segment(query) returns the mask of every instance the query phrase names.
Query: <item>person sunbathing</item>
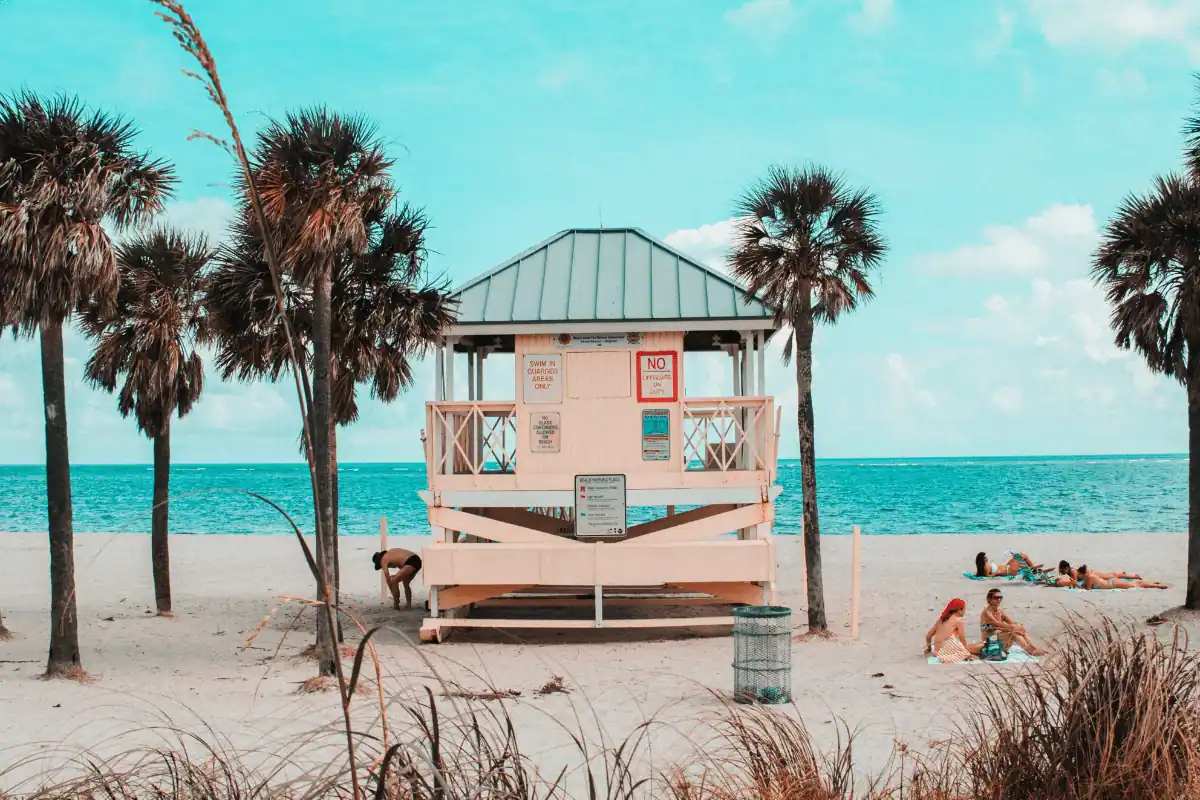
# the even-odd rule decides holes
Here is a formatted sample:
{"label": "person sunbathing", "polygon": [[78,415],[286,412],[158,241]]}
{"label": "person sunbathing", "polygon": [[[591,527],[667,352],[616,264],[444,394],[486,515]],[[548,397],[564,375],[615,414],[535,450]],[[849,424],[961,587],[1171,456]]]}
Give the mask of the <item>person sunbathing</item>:
{"label": "person sunbathing", "polygon": [[1079,586],[1087,590],[1103,590],[1141,588],[1148,589],[1168,589],[1168,585],[1157,582],[1142,580],[1128,580],[1116,578],[1106,579],[1090,572],[1086,565],[1081,565],[1078,569]]}
{"label": "person sunbathing", "polygon": [[[1093,569],[1089,572],[1099,578],[1106,579],[1141,580],[1140,574],[1121,571],[1102,571]],[[1079,579],[1078,570],[1074,568],[1065,560],[1060,560],[1058,567],[1059,579],[1066,577],[1068,581],[1061,585],[1068,585],[1077,583]]]}
{"label": "person sunbathing", "polygon": [[977,660],[978,655],[984,646],[983,642],[968,644],[965,638],[965,630],[963,619],[965,615],[966,603],[962,599],[954,598],[948,604],[935,624],[930,629],[925,636],[925,654],[934,654],[941,663],[954,663]]}
{"label": "person sunbathing", "polygon": [[387,583],[393,598],[393,608],[400,610],[400,588],[402,584],[406,600],[406,608],[411,608],[412,602],[411,581],[422,568],[420,556],[400,547],[374,553],[372,559],[376,570],[384,570]]}
{"label": "person sunbathing", "polygon": [[[981,552],[976,555],[975,561],[977,577],[984,577],[1017,576],[1020,572],[1021,566],[1016,557],[1012,557],[1005,563],[1001,565],[988,561],[986,553]],[[1018,553],[1033,569],[1040,569],[1042,565],[1033,563],[1028,554]]]}
{"label": "person sunbathing", "polygon": [[1036,645],[1029,636],[1024,626],[1018,623],[1001,608],[1003,597],[1000,589],[994,588],[987,593],[986,604],[980,616],[981,637],[986,641],[991,634],[997,633],[1005,650],[1010,649],[1015,641],[1027,654],[1035,656],[1043,655],[1048,652]]}

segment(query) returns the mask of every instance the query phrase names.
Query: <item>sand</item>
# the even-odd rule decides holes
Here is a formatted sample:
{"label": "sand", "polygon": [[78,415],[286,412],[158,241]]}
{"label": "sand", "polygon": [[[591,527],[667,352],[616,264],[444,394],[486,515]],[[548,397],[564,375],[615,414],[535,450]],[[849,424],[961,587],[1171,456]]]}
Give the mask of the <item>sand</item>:
{"label": "sand", "polygon": [[[32,754],[42,756],[4,779],[10,784],[86,748],[122,750],[154,733],[127,733],[165,718],[188,730],[210,729],[236,747],[270,752],[340,721],[336,694],[298,694],[298,684],[315,674],[315,665],[297,654],[312,641],[311,612],[283,596],[310,596],[313,590],[296,541],[287,537],[176,536],[171,539],[175,618],[154,617],[148,535],[77,535],[77,579],[83,663],[95,682],[41,681],[49,623],[48,550],[44,534],[0,534],[0,613],[17,638],[0,646],[0,769]],[[971,632],[989,586],[1004,588],[1007,608],[1041,643],[1054,640],[1064,613],[1104,614],[1137,622],[1183,603],[1187,537],[1177,534],[940,535],[863,537],[861,638],[849,638],[850,537],[826,537],[822,543],[831,640],[797,641],[793,649],[795,709],[825,744],[833,741],[839,719],[858,731],[857,754],[868,766],[885,763],[896,739],[919,748],[945,734],[968,690],[965,674],[993,674],[1030,665],[931,666],[922,653],[924,633],[951,596],[966,598]],[[711,715],[732,685],[730,637],[630,631],[507,634],[461,633],[443,645],[415,645],[426,592],[414,582],[414,610],[396,612],[379,601],[379,576],[368,559],[376,543],[370,536],[342,538],[342,586],[349,605],[369,626],[386,623],[401,631],[379,636],[387,696],[400,700],[440,678],[476,688],[489,684],[523,693],[511,703],[525,750],[549,767],[572,759],[563,728],[580,728],[589,738],[619,741],[649,716],[664,721],[655,735],[655,765],[688,755],[687,737],[702,735],[693,720]],[[1167,591],[1073,592],[1004,581],[975,583],[962,577],[980,548],[997,556],[1014,547],[1050,564],[1062,557],[1103,569],[1127,569],[1172,585]],[[794,625],[805,629],[798,539],[778,537],[780,603],[795,609]],[[536,688],[556,674],[565,678],[572,693],[535,697]],[[356,723],[367,728],[378,712],[368,695],[354,701]],[[393,538],[393,545],[419,549],[428,538]],[[249,649],[241,649],[269,615]]]}

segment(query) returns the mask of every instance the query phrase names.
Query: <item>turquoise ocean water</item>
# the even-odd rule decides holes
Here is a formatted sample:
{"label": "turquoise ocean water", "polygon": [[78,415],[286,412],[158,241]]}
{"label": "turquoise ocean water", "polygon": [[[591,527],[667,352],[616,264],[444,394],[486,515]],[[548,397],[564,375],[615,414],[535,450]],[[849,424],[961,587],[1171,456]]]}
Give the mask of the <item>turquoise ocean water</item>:
{"label": "turquoise ocean water", "polygon": [[[855,524],[872,534],[1004,532],[1154,532],[1186,530],[1187,458],[1179,455],[1115,456],[872,460],[856,459],[818,461],[822,533],[848,533]],[[285,534],[290,530],[275,510],[243,494],[195,493],[228,488],[248,489],[271,498],[311,531],[310,488],[305,465],[178,465],[172,469],[172,497],[171,526],[175,533]],[[343,535],[376,535],[380,515],[387,515],[391,533],[428,533],[425,509],[416,492],[426,486],[422,464],[344,464],[340,470],[340,530]],[[137,466],[79,466],[72,469],[75,529],[82,532],[149,532],[152,468]],[[39,466],[0,466],[0,531],[45,531],[44,469]],[[781,461],[776,533],[799,533],[800,511],[799,462]],[[658,515],[652,509],[630,509],[631,523]]]}

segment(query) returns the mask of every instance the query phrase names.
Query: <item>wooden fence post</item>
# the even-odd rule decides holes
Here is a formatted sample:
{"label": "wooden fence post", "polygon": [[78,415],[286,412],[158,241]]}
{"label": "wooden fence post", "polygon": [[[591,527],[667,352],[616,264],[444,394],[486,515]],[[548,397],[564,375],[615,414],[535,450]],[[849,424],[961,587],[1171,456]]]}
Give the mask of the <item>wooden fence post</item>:
{"label": "wooden fence post", "polygon": [[856,524],[853,528],[852,537],[852,572],[851,595],[851,615],[850,628],[851,638],[857,640],[859,636],[860,594],[860,582],[861,560],[860,552],[861,530]]}

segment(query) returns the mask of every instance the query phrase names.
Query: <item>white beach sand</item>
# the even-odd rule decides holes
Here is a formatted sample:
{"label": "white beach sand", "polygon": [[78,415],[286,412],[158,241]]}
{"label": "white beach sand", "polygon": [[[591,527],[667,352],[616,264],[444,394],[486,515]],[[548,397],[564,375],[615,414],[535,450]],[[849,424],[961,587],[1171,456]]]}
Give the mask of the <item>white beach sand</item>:
{"label": "white beach sand", "polygon": [[[45,756],[5,780],[53,765],[83,748],[122,749],[144,740],[119,735],[167,716],[177,725],[198,731],[206,724],[236,746],[271,752],[287,741],[339,722],[336,694],[298,695],[297,684],[316,673],[314,665],[295,656],[312,641],[310,610],[295,630],[287,632],[301,604],[281,600],[281,595],[308,596],[313,590],[296,541],[287,537],[177,536],[171,539],[175,619],[154,618],[147,535],[77,535],[77,578],[83,662],[95,683],[41,682],[48,632],[48,551],[44,534],[0,534],[0,613],[17,638],[0,646],[0,769],[31,753]],[[1182,604],[1187,539],[1179,534],[1063,535],[943,535],[863,537],[862,631],[858,641],[849,640],[850,537],[824,537],[826,600],[835,640],[794,643],[793,687],[799,713],[823,743],[833,741],[836,718],[859,730],[857,754],[867,765],[883,765],[897,738],[919,748],[943,734],[966,693],[965,675],[1027,666],[929,666],[922,653],[923,635],[944,604],[955,595],[967,599],[970,636],[988,587],[1004,588],[1007,609],[1043,643],[1057,634],[1064,612],[1104,613],[1137,621]],[[411,697],[415,687],[432,684],[431,671],[471,687],[493,686],[523,692],[511,705],[525,750],[549,767],[570,759],[562,726],[574,728],[577,715],[589,736],[618,741],[651,715],[675,724],[656,735],[655,764],[687,755],[679,734],[701,735],[689,721],[719,708],[707,689],[728,693],[732,681],[730,637],[672,633],[603,631],[524,634],[525,643],[503,634],[464,633],[441,645],[412,646],[393,633],[379,637],[389,697]],[[1014,581],[973,582],[961,577],[981,548],[996,557],[1017,548],[1048,564],[1062,557],[1103,569],[1126,569],[1172,584],[1170,591],[1076,592],[1027,586]],[[426,594],[417,580],[412,611],[395,612],[379,602],[379,576],[368,559],[377,542],[371,537],[342,538],[343,593],[367,624],[392,623],[415,641]],[[795,627],[805,629],[798,539],[778,536],[780,602],[795,609]],[[565,677],[573,693],[534,698],[533,691],[554,674]],[[371,691],[353,702],[357,723],[366,728],[378,713]],[[272,610],[274,614],[248,650],[238,650]],[[428,538],[392,539],[392,545],[420,548]]]}

